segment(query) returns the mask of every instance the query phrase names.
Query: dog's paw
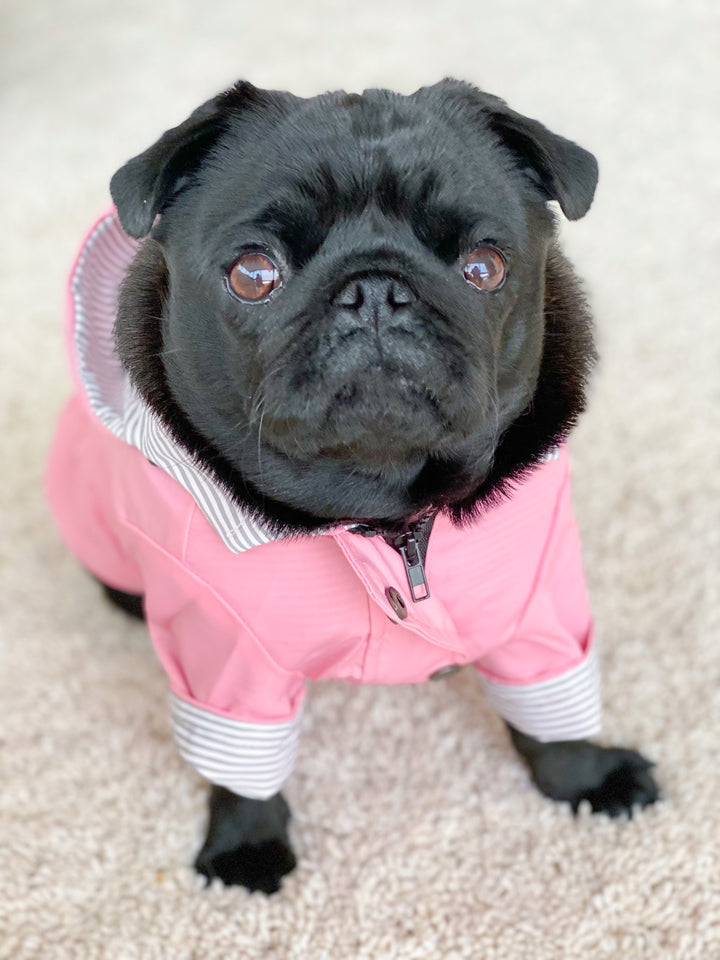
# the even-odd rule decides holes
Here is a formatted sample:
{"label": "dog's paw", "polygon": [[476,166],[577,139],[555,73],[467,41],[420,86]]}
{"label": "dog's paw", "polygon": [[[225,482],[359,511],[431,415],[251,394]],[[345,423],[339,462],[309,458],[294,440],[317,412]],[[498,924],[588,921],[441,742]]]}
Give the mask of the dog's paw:
{"label": "dog's paw", "polygon": [[252,843],[243,843],[234,849],[212,854],[201,851],[194,864],[196,871],[207,878],[208,883],[217,877],[226,885],[241,885],[252,891],[261,891],[267,894],[275,893],[280,889],[283,877],[295,868],[296,860],[292,849],[281,840],[273,839]]}
{"label": "dog's paw", "polygon": [[660,795],[651,771],[653,764],[635,750],[599,745],[587,740],[541,742],[509,726],[512,741],[515,747],[528,764],[534,782],[543,794],[557,801],[569,802],[575,813],[584,799],[588,801],[594,813],[605,813],[615,818],[626,811],[631,817],[634,806],[644,807],[655,802]]}
{"label": "dog's paw", "polygon": [[634,750],[611,748],[605,751],[605,759],[610,768],[604,771],[604,777],[598,785],[586,788],[578,793],[571,801],[572,809],[576,814],[582,801],[587,800],[590,804],[593,813],[605,813],[611,817],[617,817],[626,812],[631,818],[635,805],[643,808],[656,802],[659,796],[659,792],[651,771],[654,764]]}

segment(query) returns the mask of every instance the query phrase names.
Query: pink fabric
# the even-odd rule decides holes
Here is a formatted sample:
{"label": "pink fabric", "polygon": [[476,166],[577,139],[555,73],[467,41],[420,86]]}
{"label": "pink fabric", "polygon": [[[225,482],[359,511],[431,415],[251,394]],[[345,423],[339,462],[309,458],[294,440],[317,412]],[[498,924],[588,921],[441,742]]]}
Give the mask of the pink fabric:
{"label": "pink fabric", "polygon": [[[221,716],[249,722],[282,722],[296,715],[304,693],[304,679],[338,678],[367,683],[419,683],[447,664],[473,663],[486,677],[506,685],[533,685],[563,675],[585,661],[589,655],[592,633],[576,528],[571,508],[567,451],[538,467],[513,495],[471,526],[458,530],[440,515],[430,537],[426,571],[432,597],[416,604],[411,601],[401,557],[379,537],[363,538],[340,527],[325,535],[274,540],[238,553],[231,552],[186,489],[98,420],[88,403],[76,356],[74,299],[70,297],[69,332],[75,392],[61,414],[48,463],[46,486],[52,509],[69,548],[94,576],[117,589],[145,595],[148,626],[158,655],[178,698]],[[387,586],[394,586],[405,599],[408,618],[399,623],[384,594]]]}

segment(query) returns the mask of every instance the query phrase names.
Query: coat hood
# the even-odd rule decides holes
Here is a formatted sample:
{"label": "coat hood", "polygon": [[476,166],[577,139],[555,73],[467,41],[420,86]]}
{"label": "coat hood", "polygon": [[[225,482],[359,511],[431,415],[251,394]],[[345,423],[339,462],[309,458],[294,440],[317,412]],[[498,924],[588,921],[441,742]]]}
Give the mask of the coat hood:
{"label": "coat hood", "polygon": [[209,472],[175,441],[161,421],[137,393],[119,359],[113,332],[121,283],[140,245],[123,231],[115,210],[111,210],[98,220],[84,241],[70,277],[68,323],[69,347],[74,378],[81,395],[94,416],[118,438],[140,450],[147,459],[162,469],[187,490],[230,551],[239,553],[259,544],[282,538],[251,516],[230,498]]}

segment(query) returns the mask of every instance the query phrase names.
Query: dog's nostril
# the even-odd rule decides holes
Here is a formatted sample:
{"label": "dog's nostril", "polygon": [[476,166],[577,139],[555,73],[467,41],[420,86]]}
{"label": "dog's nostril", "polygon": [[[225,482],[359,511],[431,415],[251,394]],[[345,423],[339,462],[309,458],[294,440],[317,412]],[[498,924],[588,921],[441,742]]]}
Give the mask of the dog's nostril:
{"label": "dog's nostril", "polygon": [[387,301],[390,306],[397,307],[408,305],[414,301],[414,297],[410,289],[406,285],[396,281],[392,281],[389,288]]}
{"label": "dog's nostril", "polygon": [[357,310],[365,306],[371,309],[382,309],[385,305],[395,309],[414,303],[415,297],[411,289],[403,282],[388,276],[377,275],[350,281],[337,293],[333,300],[335,305]]}
{"label": "dog's nostril", "polygon": [[361,284],[355,281],[348,284],[338,293],[334,299],[335,305],[350,307],[356,309],[362,306],[364,299]]}

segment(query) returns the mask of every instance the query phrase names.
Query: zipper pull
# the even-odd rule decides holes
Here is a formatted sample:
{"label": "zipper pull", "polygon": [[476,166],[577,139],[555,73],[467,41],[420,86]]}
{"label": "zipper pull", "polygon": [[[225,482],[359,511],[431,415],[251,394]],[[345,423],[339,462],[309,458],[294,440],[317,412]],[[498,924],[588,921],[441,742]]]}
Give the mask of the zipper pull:
{"label": "zipper pull", "polygon": [[397,545],[402,557],[412,599],[415,603],[429,598],[430,594],[421,553],[414,532],[404,534]]}

